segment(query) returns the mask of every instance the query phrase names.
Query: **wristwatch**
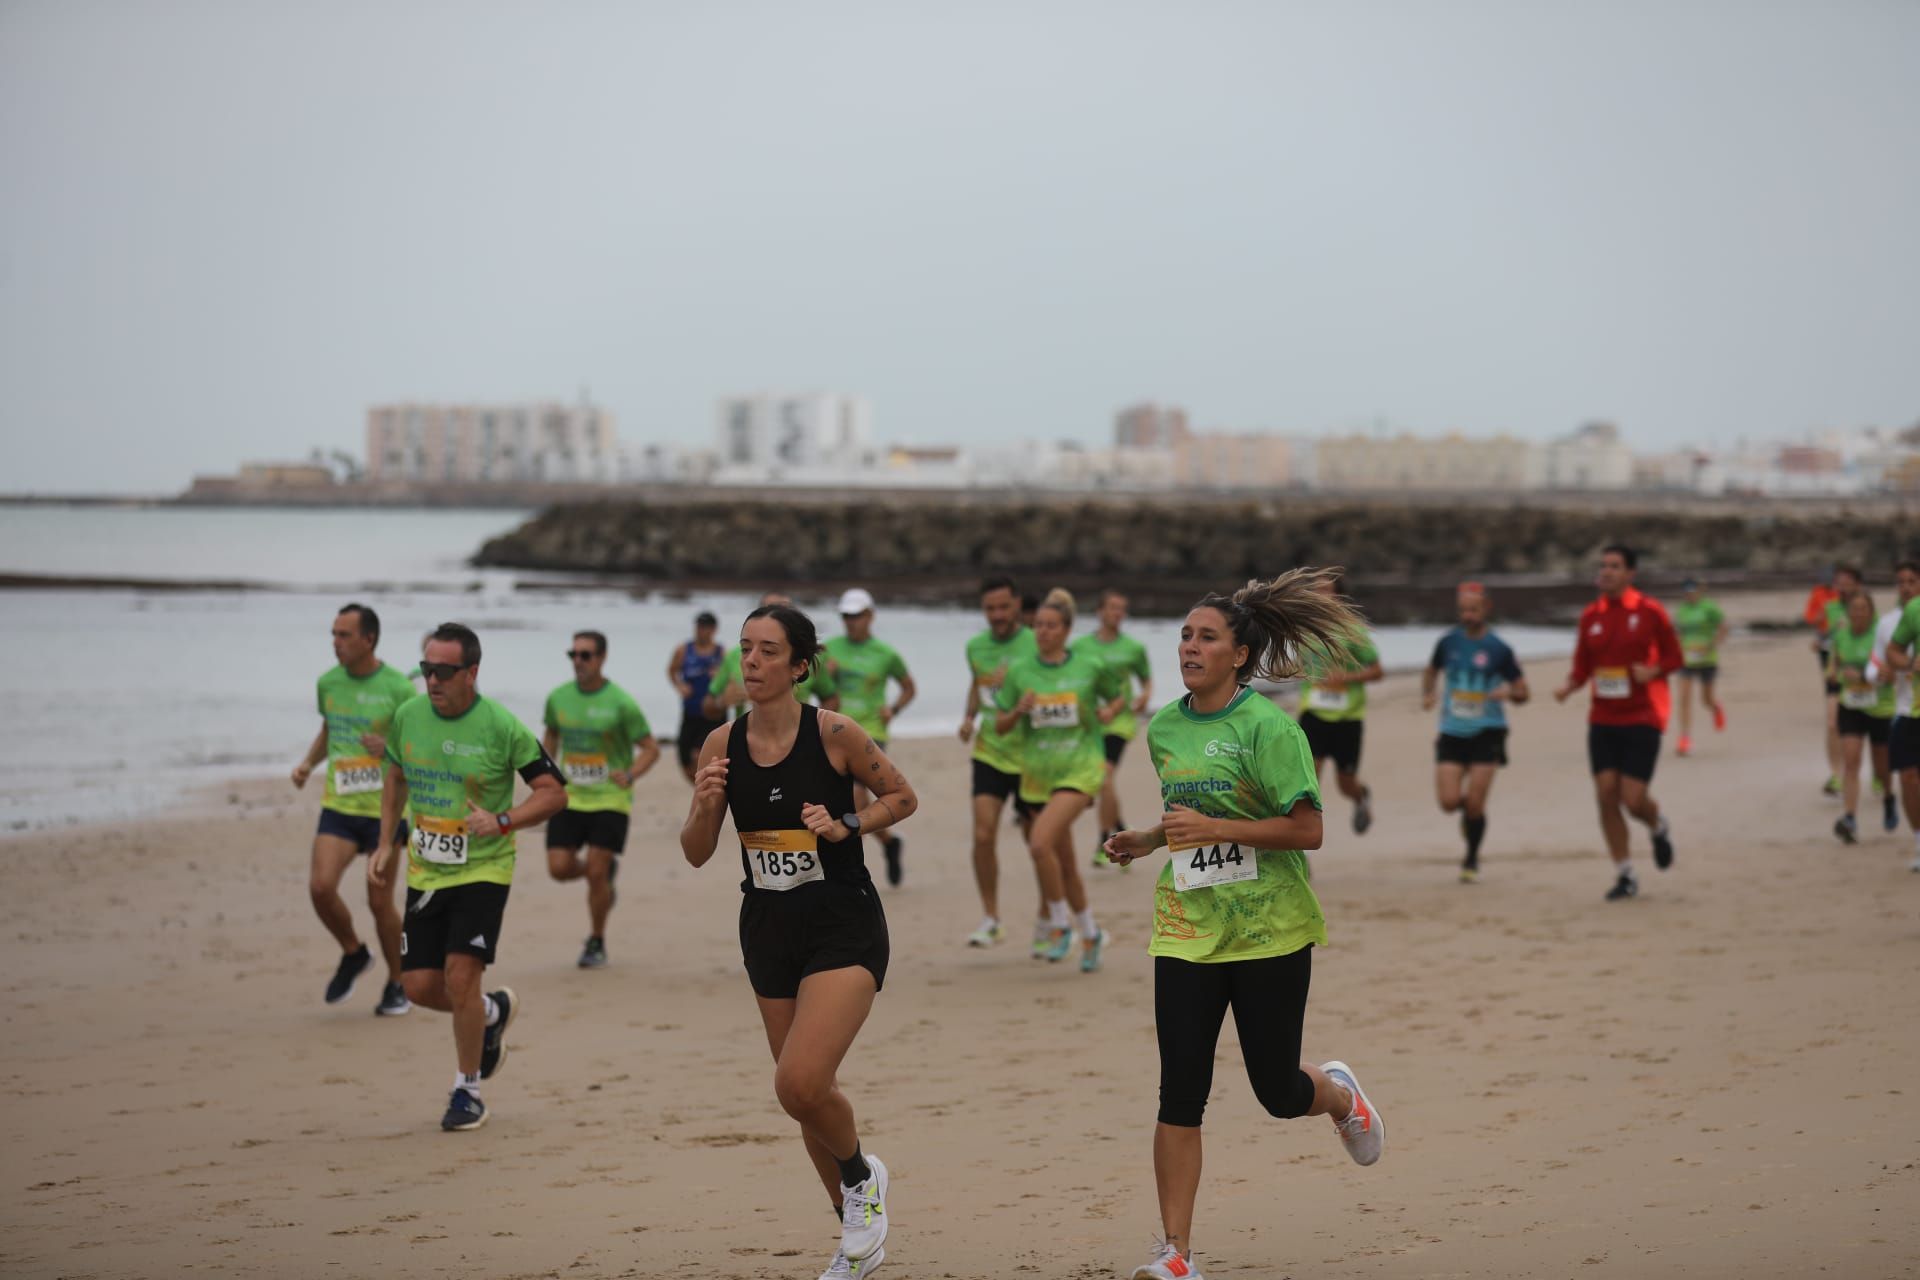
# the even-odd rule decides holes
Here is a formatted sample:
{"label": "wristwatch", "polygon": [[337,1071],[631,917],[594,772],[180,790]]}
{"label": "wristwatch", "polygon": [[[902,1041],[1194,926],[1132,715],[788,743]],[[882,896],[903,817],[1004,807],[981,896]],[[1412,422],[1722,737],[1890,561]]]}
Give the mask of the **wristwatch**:
{"label": "wristwatch", "polygon": [[503,811],[495,815],[496,821],[502,832],[505,832],[511,829],[512,823],[511,816],[509,811]]}
{"label": "wristwatch", "polygon": [[858,813],[851,813],[843,814],[841,821],[851,833],[858,835],[861,830],[861,821]]}

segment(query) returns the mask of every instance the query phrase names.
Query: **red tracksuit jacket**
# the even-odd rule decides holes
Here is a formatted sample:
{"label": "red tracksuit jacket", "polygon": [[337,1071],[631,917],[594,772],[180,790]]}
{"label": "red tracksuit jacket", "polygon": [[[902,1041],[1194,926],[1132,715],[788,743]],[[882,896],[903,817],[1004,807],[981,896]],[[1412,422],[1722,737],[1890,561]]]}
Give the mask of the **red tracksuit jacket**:
{"label": "red tracksuit jacket", "polygon": [[[1593,682],[1590,723],[1600,725],[1649,725],[1664,731],[1671,703],[1665,676],[1681,668],[1684,661],[1677,635],[1666,610],[1654,599],[1629,586],[1616,601],[1604,595],[1585,608],[1580,617],[1570,677],[1575,686]],[[1629,670],[1633,665],[1658,665],[1662,676],[1649,684],[1634,679]]]}

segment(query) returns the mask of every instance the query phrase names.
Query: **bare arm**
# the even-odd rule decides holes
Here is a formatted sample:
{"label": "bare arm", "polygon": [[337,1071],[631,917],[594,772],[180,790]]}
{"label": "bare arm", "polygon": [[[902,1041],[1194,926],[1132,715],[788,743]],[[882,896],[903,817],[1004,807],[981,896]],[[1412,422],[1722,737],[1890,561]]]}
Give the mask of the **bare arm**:
{"label": "bare arm", "polygon": [[1348,672],[1343,677],[1344,683],[1353,684],[1362,684],[1376,682],[1384,678],[1384,672],[1381,662],[1375,661],[1357,670]]}
{"label": "bare arm", "polygon": [[1437,702],[1437,684],[1440,671],[1438,667],[1430,666],[1422,670],[1421,679],[1421,700],[1423,710],[1432,710]]}
{"label": "bare arm", "polygon": [[650,733],[636,744],[630,767],[624,777],[616,777],[616,781],[623,786],[629,787],[652,768],[659,760],[661,752],[657,742]]}
{"label": "bare arm", "polygon": [[549,755],[557,760],[559,756],[560,736],[558,730],[548,725],[543,732],[542,741],[543,747]]}
{"label": "bare arm", "polygon": [[730,729],[724,725],[711,731],[699,753],[689,813],[680,833],[681,848],[688,863],[697,868],[704,865],[714,854],[722,823],[727,813],[727,773],[726,744]]}
{"label": "bare arm", "polygon": [[[917,795],[900,770],[857,723],[837,713],[821,713],[820,726],[830,763],[869,790],[872,802],[858,814],[863,835],[884,830],[910,817],[918,808]],[[836,842],[852,835],[837,814],[829,814],[822,805],[810,804],[803,807],[803,820],[815,834]]]}
{"label": "bare arm", "polygon": [[296,788],[303,788],[315,767],[327,757],[328,728],[324,719],[317,733],[304,756],[294,767],[291,774],[291,780]]}
{"label": "bare arm", "polygon": [[1151,676],[1140,677],[1140,691],[1133,705],[1133,709],[1136,714],[1143,714],[1151,707],[1153,686]]}
{"label": "bare arm", "polygon": [[902,673],[898,678],[900,693],[896,702],[884,712],[884,722],[889,723],[901,713],[915,698],[917,691],[916,686],[910,674]]}
{"label": "bare arm", "polygon": [[691,687],[682,680],[680,673],[686,645],[682,643],[673,650],[666,670],[670,683],[683,700],[691,695]]}
{"label": "bare arm", "polygon": [[1504,687],[1506,701],[1514,705],[1519,705],[1529,701],[1531,694],[1529,685],[1524,677],[1507,683]]}
{"label": "bare arm", "polygon": [[959,736],[962,742],[970,742],[974,733],[980,707],[979,680],[969,663],[968,668],[968,684],[962,721],[959,730]]}
{"label": "bare arm", "polygon": [[998,734],[1004,735],[1012,732],[1015,727],[1031,710],[1035,702],[1035,695],[1029,691],[1024,693],[1014,707],[1006,710],[998,710],[995,714],[995,727]]}
{"label": "bare arm", "polygon": [[709,719],[724,720],[731,709],[745,701],[744,686],[741,680],[733,679],[722,689],[716,692],[710,690],[702,705],[703,712]]}
{"label": "bare arm", "polygon": [[369,856],[367,874],[369,883],[379,889],[387,889],[392,883],[393,863],[397,856],[396,844],[399,825],[405,813],[410,792],[403,770],[388,762],[384,767],[381,801],[380,829],[378,845]]}

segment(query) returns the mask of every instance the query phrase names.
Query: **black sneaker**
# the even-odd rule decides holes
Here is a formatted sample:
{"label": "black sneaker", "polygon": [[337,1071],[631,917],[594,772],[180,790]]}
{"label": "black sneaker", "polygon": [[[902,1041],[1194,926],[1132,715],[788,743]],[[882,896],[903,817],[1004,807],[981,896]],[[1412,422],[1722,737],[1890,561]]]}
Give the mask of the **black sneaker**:
{"label": "black sneaker", "polygon": [[1883,829],[1889,833],[1898,829],[1898,813],[1896,800],[1894,796],[1890,794],[1883,799]]}
{"label": "black sneaker", "polygon": [[586,940],[577,962],[577,967],[584,969],[594,969],[605,967],[608,961],[604,940],[599,937],[590,937]]}
{"label": "black sneaker", "polygon": [[448,1107],[440,1124],[444,1131],[461,1131],[479,1128],[486,1122],[487,1110],[481,1098],[464,1088],[455,1088],[451,1093]]}
{"label": "black sneaker", "polygon": [[507,1031],[517,1011],[517,1001],[511,988],[501,988],[489,994],[501,1013],[498,1021],[485,1028],[480,1076],[484,1081],[497,1073],[507,1054],[505,1039]]}
{"label": "black sneaker", "polygon": [[325,1001],[330,1004],[341,1002],[349,996],[358,978],[373,962],[368,946],[363,943],[357,951],[342,956],[335,973],[326,988]]}
{"label": "black sneaker", "polygon": [[1606,901],[1618,901],[1636,897],[1638,889],[1637,880],[1629,873],[1622,873],[1617,879],[1615,884],[1605,895]]}
{"label": "black sneaker", "polygon": [[1844,843],[1850,845],[1857,843],[1857,823],[1853,815],[1847,814],[1836,820],[1833,829],[1834,834]]}
{"label": "black sneaker", "polygon": [[388,982],[384,987],[381,999],[374,1012],[380,1016],[402,1016],[410,1013],[412,1006],[400,982]]}
{"label": "black sneaker", "polygon": [[897,837],[889,835],[883,838],[883,850],[886,867],[886,877],[890,886],[899,886],[902,880],[902,873],[901,857],[903,842]]}
{"label": "black sneaker", "polygon": [[1671,868],[1674,858],[1674,853],[1669,830],[1663,822],[1662,826],[1654,831],[1651,836],[1654,863],[1657,869],[1663,871]]}
{"label": "black sneaker", "polygon": [[1352,826],[1355,834],[1364,834],[1370,827],[1373,819],[1371,809],[1371,788],[1364,788],[1361,796],[1354,808]]}

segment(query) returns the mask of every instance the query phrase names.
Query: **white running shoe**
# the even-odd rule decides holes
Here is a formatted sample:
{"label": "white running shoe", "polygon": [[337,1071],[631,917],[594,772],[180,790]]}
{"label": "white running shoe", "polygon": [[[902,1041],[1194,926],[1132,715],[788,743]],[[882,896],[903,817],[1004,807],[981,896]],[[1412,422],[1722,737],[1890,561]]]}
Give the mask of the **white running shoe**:
{"label": "white running shoe", "polygon": [[1183,1257],[1178,1250],[1168,1243],[1161,1241],[1157,1243],[1157,1252],[1152,1260],[1135,1268],[1131,1274],[1131,1280],[1205,1280],[1189,1257]]}
{"label": "white running shoe", "polygon": [[1381,1117],[1370,1103],[1350,1068],[1343,1062],[1336,1060],[1322,1064],[1321,1070],[1333,1080],[1349,1091],[1354,1103],[1348,1119],[1334,1121],[1335,1127],[1349,1155],[1360,1165],[1367,1166],[1376,1163],[1383,1150],[1384,1126]]}
{"label": "white running shoe", "polygon": [[888,1232],[885,1202],[889,1181],[888,1171],[879,1158],[867,1153],[864,1158],[869,1167],[869,1177],[857,1187],[842,1186],[843,1202],[841,1247],[850,1262],[860,1263],[878,1251]]}
{"label": "white running shoe", "polygon": [[849,1260],[843,1250],[837,1249],[835,1256],[826,1271],[821,1274],[818,1280],[863,1280],[883,1263],[886,1255],[884,1249],[878,1249],[866,1258],[857,1262]]}
{"label": "white running shoe", "polygon": [[1004,939],[1004,929],[998,921],[990,917],[983,920],[979,927],[967,937],[967,945],[976,948],[988,948],[996,945]]}

